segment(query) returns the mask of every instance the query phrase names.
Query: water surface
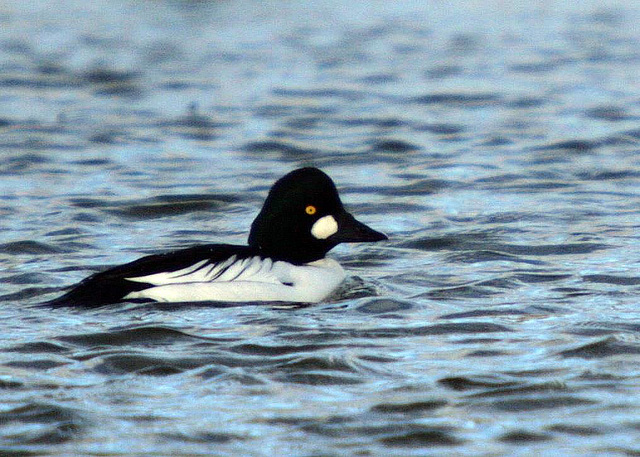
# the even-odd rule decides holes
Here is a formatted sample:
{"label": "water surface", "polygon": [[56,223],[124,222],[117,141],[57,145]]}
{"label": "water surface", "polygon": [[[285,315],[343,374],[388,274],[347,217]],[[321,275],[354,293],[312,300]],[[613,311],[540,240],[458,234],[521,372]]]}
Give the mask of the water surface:
{"label": "water surface", "polygon": [[[640,215],[640,79],[640,12],[634,2],[582,3],[471,1],[429,2],[237,2],[4,1],[0,9],[0,271],[2,279],[0,317],[0,453],[8,455],[488,455],[637,455],[640,451],[640,311]],[[51,309],[35,306],[93,272],[153,253],[209,242],[243,243],[271,183],[291,169],[308,165],[319,166],[335,179],[348,210],[391,237],[386,244],[342,246],[331,252],[349,271],[349,280],[329,302],[307,307],[242,306],[218,304],[122,304],[91,310]]]}

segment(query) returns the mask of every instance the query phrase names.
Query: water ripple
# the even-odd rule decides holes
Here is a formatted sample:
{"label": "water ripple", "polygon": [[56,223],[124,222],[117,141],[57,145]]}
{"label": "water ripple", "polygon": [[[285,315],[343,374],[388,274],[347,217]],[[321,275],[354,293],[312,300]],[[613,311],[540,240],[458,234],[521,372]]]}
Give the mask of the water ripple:
{"label": "water ripple", "polygon": [[[1,12],[0,108],[0,263],[2,267],[0,354],[0,455],[426,455],[558,455],[639,454],[630,437],[638,435],[637,358],[640,346],[638,219],[640,198],[638,99],[633,77],[640,72],[639,8],[629,1],[610,7],[575,2],[556,9],[534,2],[452,1],[443,9],[433,2],[387,3],[382,9],[357,1],[336,9],[335,2],[263,4],[259,2],[154,2],[153,15],[129,2],[68,0],[63,8],[47,8],[47,2],[18,2]],[[348,279],[328,301],[317,305],[200,303],[128,303],[90,310],[52,309],[39,305],[88,273],[141,256],[202,243],[243,243],[272,181],[299,166],[320,166],[334,178],[349,211],[391,237],[385,244],[338,246],[331,254],[347,269]]]}

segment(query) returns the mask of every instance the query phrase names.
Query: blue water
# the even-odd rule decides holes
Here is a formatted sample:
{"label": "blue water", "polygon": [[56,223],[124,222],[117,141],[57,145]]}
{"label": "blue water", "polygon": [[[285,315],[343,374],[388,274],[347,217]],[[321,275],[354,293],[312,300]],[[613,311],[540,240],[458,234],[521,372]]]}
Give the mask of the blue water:
{"label": "blue water", "polygon": [[[225,455],[234,456],[473,455],[637,455],[640,451],[640,239],[640,8],[633,2],[434,1],[430,2],[69,1],[3,2],[0,6],[0,296],[0,455]],[[37,307],[93,272],[155,253],[202,243],[243,243],[270,185],[291,168],[316,165],[333,177],[349,210],[365,223],[390,235],[389,243],[341,246],[331,253],[350,272],[347,282],[330,301],[307,307],[213,304],[121,304],[90,310]]]}

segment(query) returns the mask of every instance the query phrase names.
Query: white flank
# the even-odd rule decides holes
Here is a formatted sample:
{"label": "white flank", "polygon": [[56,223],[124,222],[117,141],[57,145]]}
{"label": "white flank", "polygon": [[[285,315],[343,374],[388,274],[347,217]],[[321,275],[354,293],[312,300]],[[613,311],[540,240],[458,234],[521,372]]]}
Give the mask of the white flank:
{"label": "white flank", "polygon": [[149,283],[155,286],[128,294],[125,298],[145,298],[163,302],[218,301],[247,302],[252,301],[276,301],[313,303],[321,301],[337,288],[345,276],[344,270],[336,261],[326,258],[300,266],[296,266],[289,263],[256,257],[238,260],[233,256],[225,261],[207,266],[206,261],[176,272],[162,273],[141,277],[131,278],[132,281]]}
{"label": "white flank", "polygon": [[312,235],[317,239],[326,239],[338,231],[338,225],[334,217],[330,215],[327,215],[317,220],[313,225],[311,231]]}

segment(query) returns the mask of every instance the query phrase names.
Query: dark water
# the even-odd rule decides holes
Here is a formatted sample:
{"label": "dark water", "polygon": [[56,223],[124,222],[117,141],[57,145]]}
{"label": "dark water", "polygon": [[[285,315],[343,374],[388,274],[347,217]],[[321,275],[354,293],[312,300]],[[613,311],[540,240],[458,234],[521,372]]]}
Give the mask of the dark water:
{"label": "dark water", "polygon": [[[0,8],[0,259],[2,279],[0,317],[0,455],[227,455],[231,456],[474,455],[640,455],[640,29],[637,2],[529,2],[473,1],[394,2],[102,1],[3,2]],[[270,184],[285,172],[302,165],[320,166],[335,179],[349,209],[365,222],[389,234],[389,243],[340,247],[332,254],[351,271],[346,285],[330,302],[308,307],[123,304],[94,310],[50,310],[34,306],[94,271],[148,254],[211,241],[242,243]]]}

